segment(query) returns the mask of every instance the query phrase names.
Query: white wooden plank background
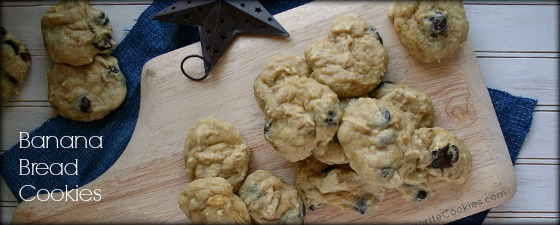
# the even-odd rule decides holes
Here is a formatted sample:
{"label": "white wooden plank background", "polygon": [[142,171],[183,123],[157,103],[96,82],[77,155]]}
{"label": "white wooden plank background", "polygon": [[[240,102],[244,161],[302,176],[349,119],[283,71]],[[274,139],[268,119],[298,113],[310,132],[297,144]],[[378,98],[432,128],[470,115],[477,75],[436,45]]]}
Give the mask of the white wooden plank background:
{"label": "white wooden plank background", "polygon": [[[465,1],[466,9],[470,24],[469,38],[476,52],[485,81],[488,87],[504,90],[512,94],[540,99],[534,113],[533,125],[515,166],[518,188],[517,194],[507,203],[492,210],[485,222],[487,224],[559,224],[559,217],[558,190],[560,158],[557,138],[560,107],[558,96],[559,78],[559,5],[558,1]],[[0,17],[1,25],[24,42],[30,50],[33,58],[33,64],[30,76],[20,95],[5,105],[0,107],[1,119],[0,151],[5,151],[18,141],[18,131],[31,131],[51,116],[51,110],[47,101],[46,72],[50,65],[45,53],[40,32],[40,17],[55,1],[0,1]],[[120,42],[134,24],[135,20],[151,1],[145,0],[93,1],[94,6],[105,11],[111,20],[115,39]],[[17,203],[2,179],[0,200],[1,224],[9,223]]]}

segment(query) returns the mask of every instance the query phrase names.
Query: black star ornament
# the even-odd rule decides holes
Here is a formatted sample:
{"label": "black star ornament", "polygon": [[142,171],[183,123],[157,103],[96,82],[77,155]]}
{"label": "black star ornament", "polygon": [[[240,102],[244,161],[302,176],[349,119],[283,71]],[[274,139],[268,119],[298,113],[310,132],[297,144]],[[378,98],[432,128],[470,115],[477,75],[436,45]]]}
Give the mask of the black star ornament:
{"label": "black star ornament", "polygon": [[[189,78],[195,80],[201,80],[207,77],[211,70],[216,65],[220,58],[232,41],[235,36],[242,33],[251,34],[282,36],[289,36],[289,34],[273,17],[258,1],[232,0],[194,1],[180,1],[168,7],[153,15],[152,19],[184,25],[195,26],[199,28],[202,57],[195,55],[187,56],[181,64],[181,71]],[[205,63],[205,75],[200,78],[194,78],[188,75],[183,69],[183,64],[189,57],[197,57],[203,59]]]}

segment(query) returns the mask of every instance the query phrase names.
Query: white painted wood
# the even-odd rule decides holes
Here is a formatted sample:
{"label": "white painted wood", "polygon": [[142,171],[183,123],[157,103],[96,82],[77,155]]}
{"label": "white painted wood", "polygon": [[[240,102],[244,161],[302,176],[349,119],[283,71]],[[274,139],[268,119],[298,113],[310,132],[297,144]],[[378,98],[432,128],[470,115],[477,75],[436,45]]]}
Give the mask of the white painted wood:
{"label": "white painted wood", "polygon": [[2,123],[0,123],[1,132],[2,132],[1,140],[0,149],[5,150],[9,149],[10,147],[19,142],[19,132],[29,132],[33,130],[39,126],[52,116],[52,109],[49,107],[0,107],[0,112],[2,116]]}
{"label": "white painted wood", "polygon": [[559,59],[541,58],[479,58],[478,61],[482,71],[486,85],[491,88],[503,90],[515,95],[539,99],[538,105],[559,105],[558,92],[559,76],[560,72],[558,67]]}
{"label": "white painted wood", "polygon": [[465,8],[469,22],[470,28],[468,37],[476,51],[519,51],[542,52],[558,52],[559,40],[558,32],[559,26],[558,18],[559,9],[559,5],[466,5]]}
{"label": "white painted wood", "polygon": [[9,202],[13,203],[17,203],[17,201],[15,197],[9,189],[3,178],[3,177],[0,176],[0,203]]}
{"label": "white painted wood", "polygon": [[538,224],[545,225],[549,224],[552,225],[556,225],[560,223],[560,220],[558,216],[554,217],[533,217],[529,218],[519,217],[504,217],[506,218],[498,217],[490,217],[486,218],[483,224],[496,224],[513,225],[520,224],[518,225],[534,224]]}
{"label": "white painted wood", "polygon": [[549,158],[556,159],[560,158],[559,153],[560,146],[558,146],[559,128],[558,130],[559,118],[559,112],[535,112],[534,115],[531,129],[523,146],[519,155],[519,158]]}
{"label": "white painted wood", "polygon": [[516,173],[518,190],[511,200],[505,204],[492,209],[493,212],[559,212],[559,188],[557,184],[560,180],[559,165],[516,165],[514,168]]}
{"label": "white painted wood", "polygon": [[0,215],[1,215],[0,219],[0,223],[3,224],[10,224],[12,219],[12,217],[16,209],[16,207],[0,207]]}
{"label": "white painted wood", "polygon": [[560,214],[557,212],[495,212],[491,211],[488,215],[483,224],[560,224]]}
{"label": "white painted wood", "polygon": [[466,5],[559,5],[558,1],[550,0],[526,1],[504,0],[496,0],[492,1],[484,0],[485,1],[479,0],[466,0],[462,2]]}

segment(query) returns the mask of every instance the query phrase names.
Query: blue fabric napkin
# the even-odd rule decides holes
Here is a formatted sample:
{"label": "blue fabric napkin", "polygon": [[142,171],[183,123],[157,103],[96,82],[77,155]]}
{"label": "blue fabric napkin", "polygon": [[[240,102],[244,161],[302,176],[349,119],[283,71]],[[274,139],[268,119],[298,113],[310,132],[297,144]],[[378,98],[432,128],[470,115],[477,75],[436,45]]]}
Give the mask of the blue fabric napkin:
{"label": "blue fabric napkin", "polygon": [[[1,173],[9,187],[19,201],[32,196],[40,189],[72,189],[87,184],[105,172],[119,157],[129,142],[137,120],[140,101],[140,76],[143,65],[149,60],[157,56],[199,41],[198,30],[194,28],[151,20],[150,16],[175,2],[172,0],[156,1],[143,12],[130,32],[114,51],[113,55],[118,58],[121,69],[126,78],[128,94],[123,105],[101,120],[89,123],[73,121],[59,117],[50,119],[30,134],[31,137],[40,136],[83,136],[88,137],[103,136],[103,149],[86,148],[64,149],[47,148],[43,149],[25,148],[16,145],[0,156],[1,166]],[[533,111],[537,100],[513,96],[503,91],[488,89],[498,117],[512,160],[515,161],[531,125]],[[73,163],[76,158],[79,163],[78,172],[79,176],[27,175],[19,176],[20,159],[26,159],[30,162],[55,163]],[[260,0],[264,7],[273,15],[307,3],[311,1],[286,1]],[[454,222],[453,224],[481,224],[489,211],[485,211]],[[33,185],[36,189],[26,188],[20,193],[20,188],[25,185]]]}

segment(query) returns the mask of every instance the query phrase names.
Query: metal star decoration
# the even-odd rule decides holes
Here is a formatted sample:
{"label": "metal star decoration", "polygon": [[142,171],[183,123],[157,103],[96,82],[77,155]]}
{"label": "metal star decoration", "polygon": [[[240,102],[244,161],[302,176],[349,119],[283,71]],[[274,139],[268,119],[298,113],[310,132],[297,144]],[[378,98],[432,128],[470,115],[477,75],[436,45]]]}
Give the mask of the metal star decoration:
{"label": "metal star decoration", "polygon": [[[202,52],[202,57],[195,55],[191,55],[186,57],[181,64],[181,69],[188,78],[195,80],[201,80],[207,77],[211,70],[217,63],[220,58],[232,41],[235,36],[242,33],[281,36],[289,36],[289,34],[258,1],[242,0],[231,0],[193,1],[180,1],[168,7],[153,15],[152,18],[161,21],[174,23],[191,26],[197,26],[199,29]],[[205,60],[205,76],[200,78],[191,78],[183,69],[183,64],[189,57],[197,57]]]}

